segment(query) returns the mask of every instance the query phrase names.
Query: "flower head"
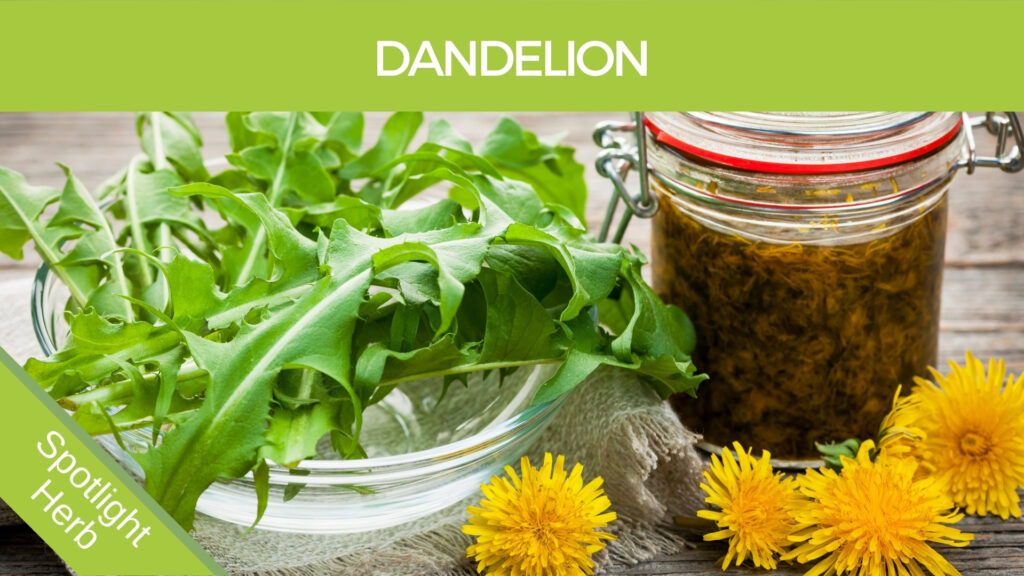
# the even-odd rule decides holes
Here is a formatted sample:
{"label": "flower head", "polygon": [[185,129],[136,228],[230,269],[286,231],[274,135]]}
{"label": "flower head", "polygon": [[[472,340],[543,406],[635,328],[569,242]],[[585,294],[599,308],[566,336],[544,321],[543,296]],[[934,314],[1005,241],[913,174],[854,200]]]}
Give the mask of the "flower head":
{"label": "flower head", "polygon": [[1022,516],[1017,489],[1024,486],[1024,377],[1007,377],[1003,361],[990,360],[987,375],[984,365],[968,351],[964,367],[950,361],[951,373],[945,377],[932,369],[933,382],[917,377],[913,395],[920,400],[912,412],[914,424],[923,430],[925,437],[916,457],[922,461],[945,487],[955,504],[964,508],[968,514],[997,514],[1004,519]]}
{"label": "flower head", "polygon": [[776,568],[778,557],[789,544],[788,537],[794,524],[790,511],[799,496],[795,490],[793,480],[773,471],[770,462],[770,453],[763,451],[761,459],[754,459],[738,442],[733,445],[736,458],[728,448],[723,448],[721,459],[713,455],[711,465],[704,473],[706,482],[700,486],[708,495],[705,501],[720,510],[702,510],[697,513],[699,517],[715,521],[720,530],[704,535],[705,540],[729,539],[729,550],[721,564],[725,570],[735,558],[735,566],[741,565],[749,554],[755,566],[770,569]]}
{"label": "flower head", "polygon": [[477,560],[478,571],[499,576],[564,576],[593,573],[595,565],[590,556],[605,547],[604,541],[616,539],[612,534],[596,531],[617,518],[615,512],[606,512],[611,503],[601,489],[602,480],[599,476],[584,486],[582,478],[582,465],[576,464],[568,475],[564,468],[564,455],[553,461],[552,454],[545,454],[543,465],[539,470],[532,467],[525,456],[521,462],[522,478],[510,467],[505,468],[507,477],[492,477],[491,483],[481,486],[485,498],[478,507],[468,507],[469,524],[463,527],[463,532],[476,538],[476,542],[467,549],[468,556]]}
{"label": "flower head", "polygon": [[818,562],[807,575],[903,576],[923,575],[925,570],[935,576],[959,575],[958,571],[929,544],[933,542],[955,546],[966,546],[973,537],[950,526],[960,520],[964,515],[951,511],[953,504],[933,478],[914,478],[918,463],[911,458],[871,459],[874,441],[866,441],[860,447],[856,459],[842,458],[843,467],[839,473],[831,469],[809,470],[798,479],[799,490],[809,499],[799,502],[795,515],[798,524],[790,539],[801,544],[783,556],[784,560],[796,559],[799,563]]}
{"label": "flower head", "polygon": [[913,394],[901,397],[902,387],[898,387],[894,397],[891,410],[884,418],[879,430],[877,450],[871,456],[896,458],[912,456],[926,434],[916,423],[917,416],[920,404],[920,398]]}

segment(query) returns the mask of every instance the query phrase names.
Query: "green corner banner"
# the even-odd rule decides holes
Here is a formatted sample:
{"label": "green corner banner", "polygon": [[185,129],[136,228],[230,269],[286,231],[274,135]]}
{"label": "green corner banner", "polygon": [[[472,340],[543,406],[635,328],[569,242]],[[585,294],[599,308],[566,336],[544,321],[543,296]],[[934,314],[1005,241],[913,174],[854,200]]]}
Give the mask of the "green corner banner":
{"label": "green corner banner", "polygon": [[225,573],[118,464],[51,399],[6,352],[0,349],[0,436],[3,440],[3,457],[10,465],[0,477],[0,496],[75,572],[84,576],[106,574],[129,575],[209,575]]}
{"label": "green corner banner", "polygon": [[1024,98],[1024,77],[1016,63],[1024,5],[1020,0],[463,0],[0,0],[0,110],[87,110],[184,109],[527,110],[876,110],[1017,109]]}

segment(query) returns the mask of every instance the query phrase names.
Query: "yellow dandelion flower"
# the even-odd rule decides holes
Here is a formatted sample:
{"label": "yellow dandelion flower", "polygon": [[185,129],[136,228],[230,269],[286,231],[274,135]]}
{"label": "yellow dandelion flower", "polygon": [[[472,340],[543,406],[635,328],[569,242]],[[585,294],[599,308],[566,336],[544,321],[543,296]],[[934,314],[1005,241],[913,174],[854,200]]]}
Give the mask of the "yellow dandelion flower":
{"label": "yellow dandelion flower", "polygon": [[919,404],[914,410],[914,423],[924,431],[925,438],[917,456],[947,488],[949,497],[969,514],[985,515],[993,513],[1005,519],[1022,516],[1017,488],[1024,486],[1024,377],[1007,377],[1002,360],[990,360],[987,373],[983,364],[968,351],[964,367],[950,361],[951,373],[945,377],[932,369],[933,382],[917,377],[913,394],[919,397]]}
{"label": "yellow dandelion flower", "polygon": [[735,566],[740,566],[749,554],[755,566],[768,569],[777,568],[777,558],[789,545],[788,536],[794,524],[790,511],[799,498],[792,479],[773,471],[770,462],[770,453],[764,450],[760,459],[754,459],[738,442],[733,445],[736,456],[727,448],[723,448],[721,460],[713,454],[711,466],[703,473],[707,482],[700,485],[708,495],[705,501],[719,510],[698,510],[699,517],[714,521],[720,530],[704,535],[705,540],[729,539],[729,549],[721,564],[724,571],[735,558]]}
{"label": "yellow dandelion flower", "polygon": [[615,512],[606,512],[611,503],[600,487],[603,481],[599,476],[584,486],[582,478],[583,465],[576,464],[570,473],[566,474],[563,455],[554,460],[548,452],[540,469],[533,468],[525,456],[521,462],[522,478],[510,467],[505,468],[507,477],[491,477],[491,483],[481,486],[485,499],[477,506],[468,507],[469,523],[463,527],[463,532],[476,538],[476,542],[467,549],[468,556],[477,560],[479,572],[497,576],[566,576],[582,574],[593,574],[595,566],[591,556],[605,547],[605,540],[615,540],[613,535],[597,531],[616,519]]}
{"label": "yellow dandelion flower", "polygon": [[795,515],[797,525],[789,540],[800,544],[784,555],[783,560],[796,560],[801,563],[818,562],[805,575],[904,576],[923,576],[926,570],[934,576],[958,576],[959,572],[928,543],[964,546],[974,537],[948,525],[957,523],[964,515],[952,510],[953,504],[933,478],[914,478],[918,463],[912,459],[871,459],[874,442],[869,440],[862,444],[855,459],[843,457],[840,473],[830,469],[809,470],[797,480],[800,491],[808,498],[798,503]]}
{"label": "yellow dandelion flower", "polygon": [[914,394],[900,397],[902,387],[898,387],[894,397],[891,411],[885,416],[879,430],[877,448],[877,452],[871,456],[896,458],[905,457],[912,457],[917,452],[919,444],[925,436],[925,432],[916,423],[920,405],[920,397]]}

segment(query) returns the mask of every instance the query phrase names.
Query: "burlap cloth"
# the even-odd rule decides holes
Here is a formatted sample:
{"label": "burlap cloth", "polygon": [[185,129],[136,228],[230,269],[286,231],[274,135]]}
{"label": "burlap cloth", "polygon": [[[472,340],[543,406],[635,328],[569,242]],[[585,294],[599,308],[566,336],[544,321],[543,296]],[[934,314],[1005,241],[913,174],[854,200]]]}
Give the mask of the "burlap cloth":
{"label": "burlap cloth", "polygon": [[[609,529],[619,537],[595,558],[599,565],[632,564],[684,548],[687,542],[670,526],[674,515],[692,515],[702,504],[699,481],[703,462],[693,446],[698,437],[684,428],[666,405],[646,385],[622,370],[601,370],[573,392],[531,451],[531,459],[538,462],[545,451],[565,455],[568,462],[582,462],[587,478],[600,475],[618,518]],[[377,575],[441,574],[459,575],[476,573],[464,550],[471,541],[459,530],[466,520],[465,506],[481,496],[475,495],[461,503],[417,521],[394,528],[359,534],[335,535],[288,534],[258,530],[243,537],[242,528],[200,515],[193,536],[220,564],[233,574],[298,575],[330,574]],[[28,304],[32,275],[27,271],[17,274],[6,273],[0,284],[0,344],[19,362],[40,352],[31,330]],[[14,520],[7,507],[0,504],[0,525]]]}

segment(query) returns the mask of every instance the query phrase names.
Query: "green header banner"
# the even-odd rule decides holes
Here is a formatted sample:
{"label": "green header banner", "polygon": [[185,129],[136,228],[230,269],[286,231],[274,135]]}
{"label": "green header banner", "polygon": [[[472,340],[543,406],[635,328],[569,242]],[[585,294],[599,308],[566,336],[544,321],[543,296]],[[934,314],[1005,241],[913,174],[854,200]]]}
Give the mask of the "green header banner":
{"label": "green header banner", "polygon": [[1011,0],[401,0],[0,0],[0,110],[269,109],[577,110],[644,109],[870,110],[881,109],[1018,109],[1024,101],[1024,77],[1014,65],[1018,24],[1024,21],[1024,2]]}
{"label": "green header banner", "polygon": [[7,353],[0,349],[0,434],[3,439],[3,458],[10,464],[0,478],[0,496],[75,572],[84,576],[108,574],[155,575],[209,575],[225,573],[142,489],[138,484],[41,389]]}

